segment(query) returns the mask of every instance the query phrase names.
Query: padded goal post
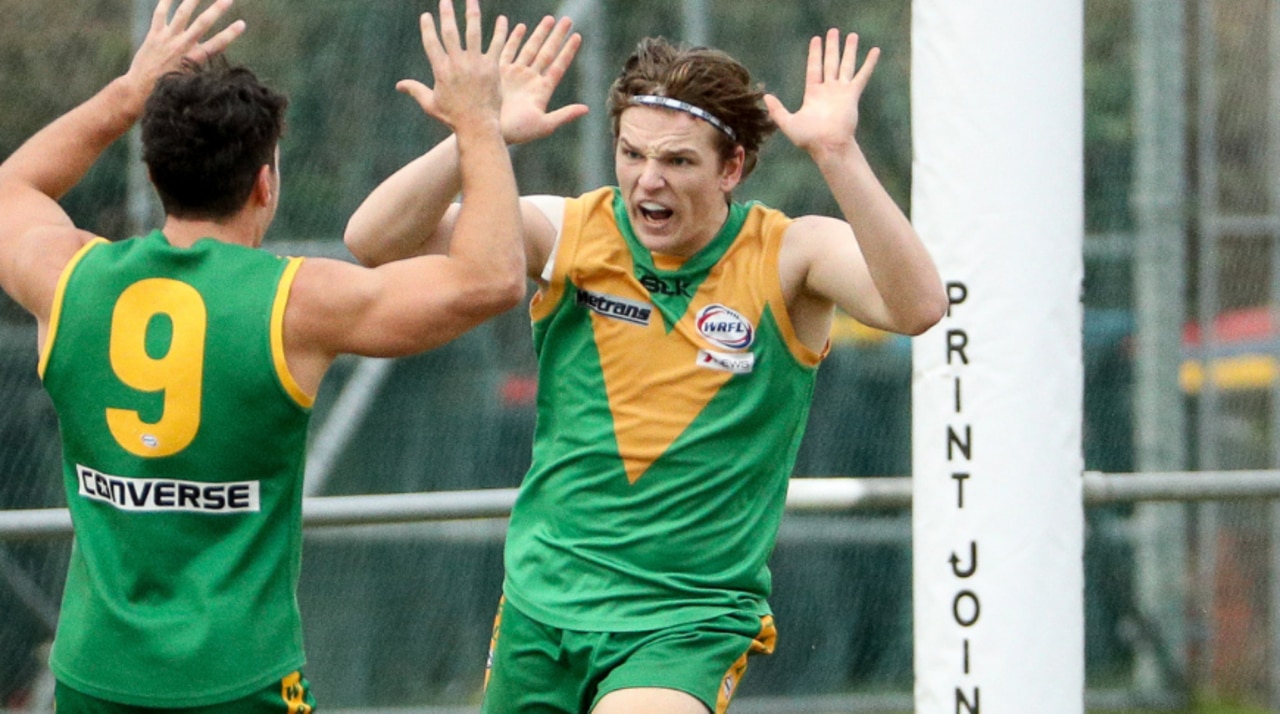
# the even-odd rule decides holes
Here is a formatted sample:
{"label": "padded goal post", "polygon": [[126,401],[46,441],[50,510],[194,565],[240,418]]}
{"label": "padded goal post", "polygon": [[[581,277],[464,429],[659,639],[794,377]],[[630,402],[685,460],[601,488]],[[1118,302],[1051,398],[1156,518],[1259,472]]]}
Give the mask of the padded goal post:
{"label": "padded goal post", "polygon": [[939,264],[952,303],[947,318],[913,343],[913,557],[915,702],[920,714],[998,714],[1018,712],[1080,713],[1084,706],[1083,515],[1082,484],[1083,2],[1076,0],[1047,3],[1022,0],[914,0],[912,22],[913,221]]}

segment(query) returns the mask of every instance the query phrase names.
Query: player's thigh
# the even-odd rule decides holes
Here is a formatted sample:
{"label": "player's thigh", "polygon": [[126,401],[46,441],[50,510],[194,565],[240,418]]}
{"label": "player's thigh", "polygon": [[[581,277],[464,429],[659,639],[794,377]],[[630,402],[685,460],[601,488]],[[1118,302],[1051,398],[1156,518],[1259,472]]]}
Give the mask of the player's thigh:
{"label": "player's thigh", "polygon": [[55,689],[55,710],[59,714],[310,714],[316,706],[308,680],[299,672],[295,672],[241,699],[210,705],[185,708],[155,708],[134,706],[105,700],[90,696],[58,682]]}
{"label": "player's thigh", "polygon": [[592,714],[707,714],[710,710],[698,699],[684,692],[670,689],[651,687],[638,687],[615,690],[605,695],[592,710]]}
{"label": "player's thigh", "polygon": [[574,639],[570,633],[544,625],[524,615],[504,600],[500,603],[494,625],[481,710],[483,714],[507,714],[536,712],[540,714],[576,714],[582,709],[587,690],[588,675],[582,668],[582,657],[566,644]]}
{"label": "player's thigh", "polygon": [[593,714],[651,713],[668,712],[699,714],[726,712],[747,668],[748,656],[772,653],[776,637],[772,618],[743,613],[733,613],[644,633],[612,633],[609,640],[614,662],[599,684]]}

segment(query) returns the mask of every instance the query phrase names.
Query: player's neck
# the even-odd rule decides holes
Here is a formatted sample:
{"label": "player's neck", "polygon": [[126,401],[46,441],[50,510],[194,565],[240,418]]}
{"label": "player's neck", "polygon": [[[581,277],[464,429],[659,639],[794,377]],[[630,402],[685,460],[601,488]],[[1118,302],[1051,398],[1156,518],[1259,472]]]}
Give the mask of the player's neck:
{"label": "player's neck", "polygon": [[243,212],[224,220],[186,219],[168,216],[162,231],[170,244],[176,247],[188,248],[202,238],[211,238],[224,242],[256,248],[261,244],[262,231],[257,228],[255,222]]}

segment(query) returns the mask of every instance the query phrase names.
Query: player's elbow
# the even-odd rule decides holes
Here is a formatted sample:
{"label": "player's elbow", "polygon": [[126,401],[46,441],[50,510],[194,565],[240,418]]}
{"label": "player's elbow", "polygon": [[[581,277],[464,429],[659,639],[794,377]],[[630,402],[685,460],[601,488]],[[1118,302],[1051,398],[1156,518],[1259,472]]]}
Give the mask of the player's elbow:
{"label": "player's elbow", "polygon": [[526,295],[523,278],[518,285],[513,283],[509,284],[494,285],[473,302],[473,309],[479,319],[486,319],[511,310],[522,304]]}
{"label": "player's elbow", "polygon": [[362,230],[354,220],[347,225],[343,238],[344,243],[350,253],[362,264],[369,267],[374,267],[388,261],[378,254],[376,241],[365,231]]}
{"label": "player's elbow", "polygon": [[907,336],[913,337],[921,335],[936,324],[938,320],[921,320],[907,323],[900,328],[900,332]]}
{"label": "player's elbow", "polygon": [[513,309],[524,302],[527,292],[527,281],[522,270],[505,269],[485,275],[486,285],[479,303],[487,314],[495,315]]}
{"label": "player's elbow", "polygon": [[945,292],[939,291],[936,296],[932,294],[917,301],[899,322],[900,331],[909,336],[919,336],[940,322],[945,315],[948,307]]}
{"label": "player's elbow", "polygon": [[514,308],[522,303],[526,295],[526,281],[522,270],[517,270],[517,266],[506,263],[485,265],[478,263],[456,264],[453,283],[455,292],[450,300],[451,310],[460,320],[475,325]]}

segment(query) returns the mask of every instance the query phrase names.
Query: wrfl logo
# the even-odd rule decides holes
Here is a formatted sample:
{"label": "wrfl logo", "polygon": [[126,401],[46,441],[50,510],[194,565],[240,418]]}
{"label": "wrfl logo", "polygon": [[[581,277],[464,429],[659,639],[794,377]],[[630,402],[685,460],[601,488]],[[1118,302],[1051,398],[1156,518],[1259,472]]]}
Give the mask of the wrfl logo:
{"label": "wrfl logo", "polygon": [[750,347],[754,339],[754,327],[747,319],[732,309],[720,304],[712,304],[701,309],[696,316],[696,325],[699,333],[708,340],[732,350],[741,350]]}

